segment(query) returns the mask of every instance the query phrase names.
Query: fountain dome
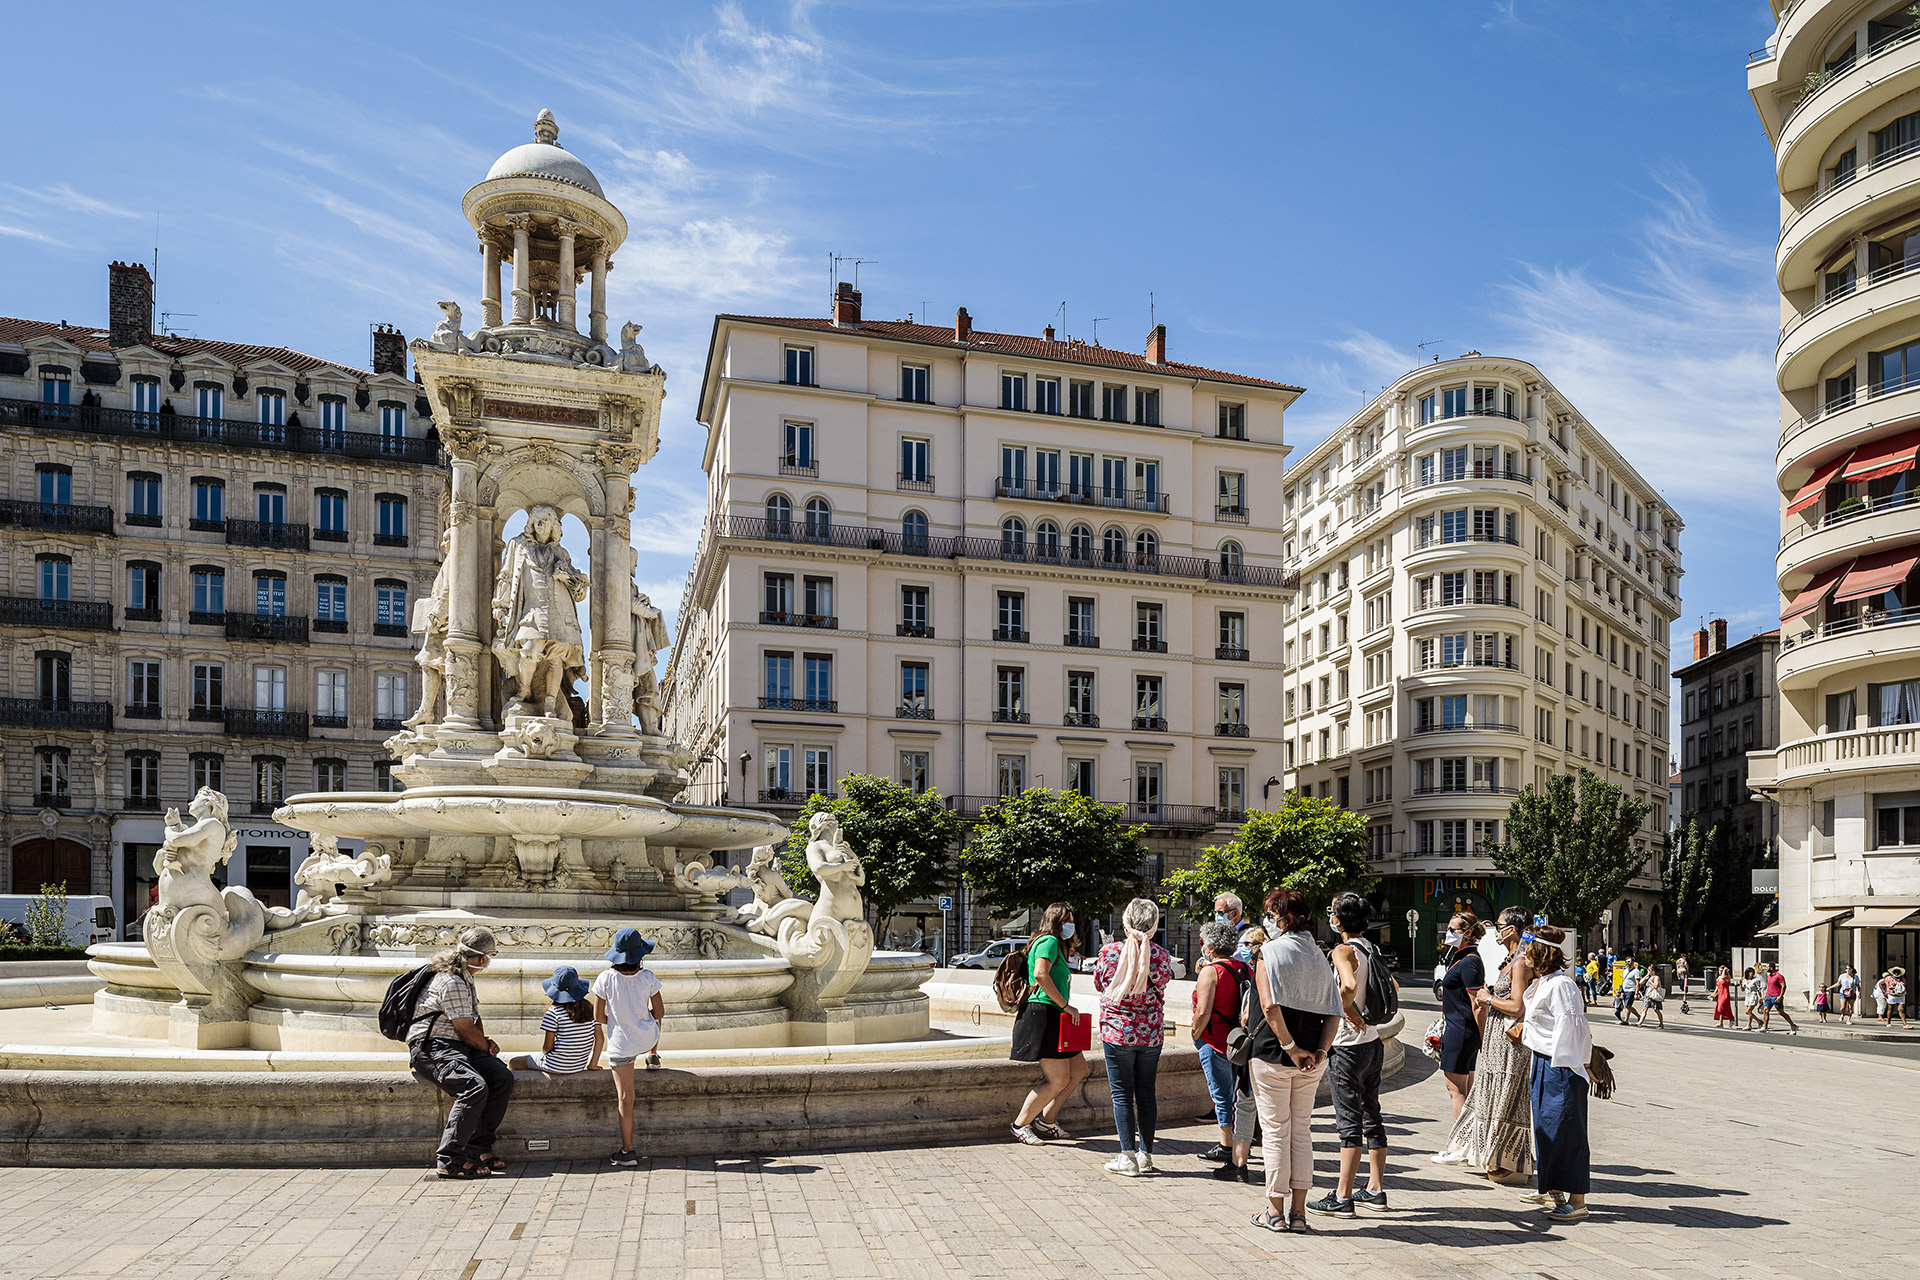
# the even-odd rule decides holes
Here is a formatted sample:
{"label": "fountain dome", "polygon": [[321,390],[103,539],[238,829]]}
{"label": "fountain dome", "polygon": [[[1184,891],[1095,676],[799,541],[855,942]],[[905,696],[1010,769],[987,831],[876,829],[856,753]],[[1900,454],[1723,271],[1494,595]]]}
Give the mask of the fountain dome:
{"label": "fountain dome", "polygon": [[502,155],[488,171],[487,180],[523,177],[546,178],[580,188],[604,199],[604,192],[598,180],[587,165],[557,144],[558,128],[550,111],[542,110],[535,124],[536,141],[516,146]]}

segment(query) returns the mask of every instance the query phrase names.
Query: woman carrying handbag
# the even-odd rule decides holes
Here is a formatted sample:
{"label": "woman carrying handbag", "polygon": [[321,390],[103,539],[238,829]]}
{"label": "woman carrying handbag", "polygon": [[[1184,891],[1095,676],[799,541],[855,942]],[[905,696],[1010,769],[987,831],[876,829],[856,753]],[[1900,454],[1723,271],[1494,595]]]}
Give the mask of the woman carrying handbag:
{"label": "woman carrying handbag", "polygon": [[1083,1015],[1076,1015],[1079,1048],[1069,1050],[1063,1045],[1075,1043],[1076,1026],[1069,1025],[1063,1040],[1063,1013],[1071,1014],[1070,993],[1072,971],[1063,942],[1072,939],[1076,926],[1072,906],[1058,901],[1047,907],[1027,950],[1029,987],[1014,1022],[1010,1059],[1016,1061],[1040,1063],[1045,1077],[1027,1096],[1010,1129],[1022,1144],[1039,1145],[1048,1140],[1066,1140],[1071,1136],[1056,1122],[1062,1108],[1089,1071],[1084,1052],[1090,1027]]}

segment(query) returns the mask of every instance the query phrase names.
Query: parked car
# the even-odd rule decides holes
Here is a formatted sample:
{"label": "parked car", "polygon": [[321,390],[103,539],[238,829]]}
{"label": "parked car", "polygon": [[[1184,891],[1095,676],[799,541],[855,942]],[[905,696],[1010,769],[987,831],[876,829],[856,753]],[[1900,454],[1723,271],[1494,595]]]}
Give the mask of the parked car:
{"label": "parked car", "polygon": [[1008,954],[1016,950],[1025,950],[1029,940],[1025,937],[999,939],[991,942],[981,951],[958,958],[954,963],[955,968],[985,970],[996,970]]}

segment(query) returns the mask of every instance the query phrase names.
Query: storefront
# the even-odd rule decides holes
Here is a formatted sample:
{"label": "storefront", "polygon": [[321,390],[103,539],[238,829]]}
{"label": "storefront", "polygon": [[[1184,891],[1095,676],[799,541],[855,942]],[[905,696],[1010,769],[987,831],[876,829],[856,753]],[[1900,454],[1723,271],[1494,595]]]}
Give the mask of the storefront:
{"label": "storefront", "polygon": [[[266,906],[291,907],[298,894],[291,878],[310,850],[308,833],[265,820],[251,818],[234,827],[239,842],[226,867],[214,869],[215,884],[246,887]],[[113,827],[113,896],[129,938],[139,937],[139,920],[157,899],[158,888],[154,860],[166,833],[162,818],[139,817],[118,819]],[[358,853],[365,841],[343,838],[338,842],[342,853]]]}
{"label": "storefront", "polygon": [[[1376,920],[1384,918],[1388,929],[1382,938],[1382,946],[1396,955],[1403,973],[1430,973],[1443,949],[1446,922],[1460,911],[1470,911],[1480,920],[1491,923],[1499,911],[1513,905],[1529,906],[1518,884],[1507,877],[1480,875],[1391,876],[1383,880],[1369,896]],[[1417,922],[1409,923],[1408,912],[1417,912]]]}

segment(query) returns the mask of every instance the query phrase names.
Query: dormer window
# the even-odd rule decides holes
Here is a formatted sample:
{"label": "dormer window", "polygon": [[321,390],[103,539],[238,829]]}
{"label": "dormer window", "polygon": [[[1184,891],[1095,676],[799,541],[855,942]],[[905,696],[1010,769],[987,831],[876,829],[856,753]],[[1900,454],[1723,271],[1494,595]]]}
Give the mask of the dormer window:
{"label": "dormer window", "polygon": [[196,408],[196,416],[205,419],[220,419],[224,417],[224,389],[217,384],[209,382],[201,382],[195,384]]}
{"label": "dormer window", "polygon": [[48,404],[69,405],[71,398],[71,374],[67,369],[51,366],[41,366],[42,402]]}

